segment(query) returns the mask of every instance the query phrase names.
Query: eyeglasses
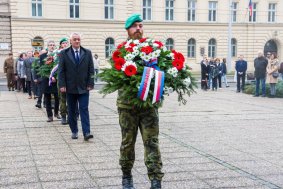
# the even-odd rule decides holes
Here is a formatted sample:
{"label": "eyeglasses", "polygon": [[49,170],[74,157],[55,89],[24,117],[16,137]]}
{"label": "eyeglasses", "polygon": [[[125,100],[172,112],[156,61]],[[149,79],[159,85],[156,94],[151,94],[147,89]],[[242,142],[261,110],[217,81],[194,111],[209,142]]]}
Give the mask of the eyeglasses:
{"label": "eyeglasses", "polygon": [[47,46],[55,46],[55,44],[50,44]]}

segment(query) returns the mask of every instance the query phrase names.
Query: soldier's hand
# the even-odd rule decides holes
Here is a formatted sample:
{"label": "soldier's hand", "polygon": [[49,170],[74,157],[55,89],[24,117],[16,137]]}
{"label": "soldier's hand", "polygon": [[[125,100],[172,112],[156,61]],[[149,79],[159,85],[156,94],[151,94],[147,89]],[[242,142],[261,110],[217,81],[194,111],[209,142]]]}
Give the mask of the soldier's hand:
{"label": "soldier's hand", "polygon": [[92,90],[94,88],[90,86],[89,87],[88,85],[87,90]]}
{"label": "soldier's hand", "polygon": [[36,79],[33,81],[36,83],[38,83],[38,80]]}
{"label": "soldier's hand", "polygon": [[60,92],[65,93],[66,91],[66,87],[62,87],[61,89],[60,87]]}

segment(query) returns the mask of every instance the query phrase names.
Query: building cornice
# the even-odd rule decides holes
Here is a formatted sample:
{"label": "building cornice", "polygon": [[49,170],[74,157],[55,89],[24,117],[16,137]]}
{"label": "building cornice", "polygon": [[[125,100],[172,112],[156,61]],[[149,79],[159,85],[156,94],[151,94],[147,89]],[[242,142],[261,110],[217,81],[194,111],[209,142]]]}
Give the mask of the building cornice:
{"label": "building cornice", "polygon": [[[124,21],[112,20],[93,20],[73,19],[56,19],[36,18],[20,18],[12,17],[11,20],[13,22],[21,21],[25,22],[24,21],[32,23],[32,22],[36,23],[40,23],[44,22],[49,23],[47,22],[58,23],[68,23],[95,24],[105,24],[109,25],[110,24],[119,25],[124,24]],[[202,26],[202,27],[206,26],[210,27],[221,26],[226,26],[229,24],[227,23],[214,23],[206,22],[208,23],[192,22],[160,22],[148,21],[144,21],[145,26],[146,25],[155,26],[161,25],[172,26]],[[233,25],[231,26],[240,27],[244,26],[249,27],[277,27],[283,27],[283,23],[233,23]]]}

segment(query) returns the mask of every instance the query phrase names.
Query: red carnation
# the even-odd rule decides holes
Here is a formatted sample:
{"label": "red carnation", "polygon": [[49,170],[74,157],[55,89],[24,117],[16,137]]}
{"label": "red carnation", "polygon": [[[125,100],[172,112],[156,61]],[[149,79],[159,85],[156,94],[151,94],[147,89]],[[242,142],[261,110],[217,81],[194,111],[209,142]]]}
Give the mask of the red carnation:
{"label": "red carnation", "polygon": [[159,45],[158,48],[159,48],[163,47],[163,43],[159,41],[157,41],[153,42]]}
{"label": "red carnation", "polygon": [[185,60],[184,55],[183,57],[182,53],[179,53],[175,51],[174,55],[174,59],[179,61],[184,62]]}
{"label": "red carnation", "polygon": [[126,43],[127,42],[123,42],[117,46],[117,49],[121,49]]}
{"label": "red carnation", "polygon": [[50,65],[54,60],[53,56],[49,56],[46,61],[45,64]]}
{"label": "red carnation", "polygon": [[138,41],[141,43],[145,42],[146,40],[146,38],[142,38]]}
{"label": "red carnation", "polygon": [[175,60],[172,62],[173,67],[176,67],[179,72],[183,67],[184,65],[184,62],[183,61]]}
{"label": "red carnation", "polygon": [[121,52],[117,50],[115,51],[114,51],[112,55],[112,58],[115,62],[116,59],[121,58]]}
{"label": "red carnation", "polygon": [[129,44],[129,46],[131,46],[125,49],[129,52],[133,52],[133,47],[137,46],[133,43]]}
{"label": "red carnation", "polygon": [[122,58],[117,58],[114,62],[114,67],[119,71],[120,71],[125,62],[126,61]]}
{"label": "red carnation", "polygon": [[153,48],[150,46],[145,46],[147,47],[142,47],[141,50],[141,52],[143,52],[147,54],[147,55],[152,52],[153,52]]}
{"label": "red carnation", "polygon": [[125,69],[125,71],[124,71],[127,76],[131,76],[136,74],[137,72],[137,68],[133,65],[128,65]]}

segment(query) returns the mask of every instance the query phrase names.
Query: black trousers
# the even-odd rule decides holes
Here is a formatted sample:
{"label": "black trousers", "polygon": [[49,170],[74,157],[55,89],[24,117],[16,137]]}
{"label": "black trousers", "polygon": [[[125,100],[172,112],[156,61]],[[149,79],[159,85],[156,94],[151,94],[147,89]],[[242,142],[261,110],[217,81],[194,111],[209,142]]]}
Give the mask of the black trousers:
{"label": "black trousers", "polygon": [[[237,72],[237,90],[239,93],[242,89],[243,92],[245,85],[245,77],[246,73],[244,71],[243,74],[238,74]],[[242,82],[242,85],[239,83]]]}
{"label": "black trousers", "polygon": [[31,85],[31,81],[26,81],[26,89],[30,97],[32,95],[31,90],[32,90]]}
{"label": "black trousers", "polygon": [[220,73],[217,77],[219,86],[219,88],[222,88],[222,80],[221,82],[222,75]]}
{"label": "black trousers", "polygon": [[51,94],[53,94],[55,102],[54,113],[54,115],[58,115],[59,107],[59,102],[58,93],[44,93],[45,98],[46,102],[46,108],[47,116],[49,117],[53,117],[52,109],[51,100]]}

